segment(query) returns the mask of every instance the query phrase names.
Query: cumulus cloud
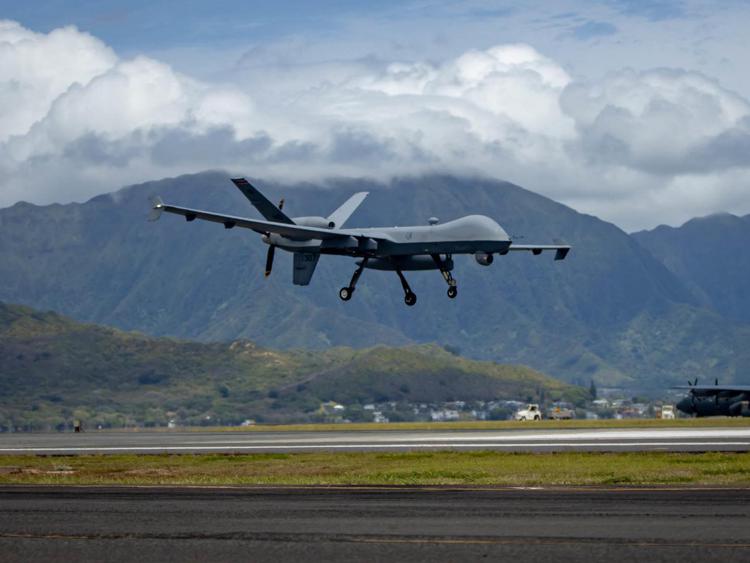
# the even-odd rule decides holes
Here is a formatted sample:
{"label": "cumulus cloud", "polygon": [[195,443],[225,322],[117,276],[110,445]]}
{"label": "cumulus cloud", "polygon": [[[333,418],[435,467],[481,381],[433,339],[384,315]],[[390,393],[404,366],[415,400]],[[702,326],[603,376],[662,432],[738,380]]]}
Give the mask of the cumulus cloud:
{"label": "cumulus cloud", "polygon": [[86,85],[94,78],[113,66],[116,59],[114,52],[100,41],[71,27],[57,29],[46,35],[33,32],[12,21],[0,21],[0,127],[0,141],[6,140],[12,135],[19,135],[27,133],[32,124],[46,116],[52,103],[74,85]]}
{"label": "cumulus cloud", "polygon": [[0,206],[24,199],[39,203],[83,199],[128,183],[211,168],[225,168],[262,178],[319,180],[341,174],[377,178],[434,171],[479,174],[506,179],[632,229],[720,210],[750,212],[744,188],[750,178],[750,104],[709,77],[680,69],[618,70],[593,83],[573,79],[559,63],[524,44],[501,45],[483,50],[471,50],[442,62],[362,60],[313,64],[278,62],[253,64],[251,53],[225,83],[199,81],[149,57],[120,59],[102,42],[71,27],[40,35],[9,21],[0,23]]}

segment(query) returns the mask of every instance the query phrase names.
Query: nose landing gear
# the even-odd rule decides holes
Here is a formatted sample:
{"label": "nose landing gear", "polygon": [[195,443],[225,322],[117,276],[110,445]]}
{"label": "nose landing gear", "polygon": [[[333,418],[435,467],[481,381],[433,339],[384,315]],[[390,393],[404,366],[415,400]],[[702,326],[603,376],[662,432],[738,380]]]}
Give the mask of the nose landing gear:
{"label": "nose landing gear", "polygon": [[[437,254],[433,254],[432,257],[448,286],[447,294],[449,298],[454,299],[458,294],[456,281],[453,277],[446,263],[442,261],[441,257]],[[448,256],[448,261],[450,261],[450,256]]]}

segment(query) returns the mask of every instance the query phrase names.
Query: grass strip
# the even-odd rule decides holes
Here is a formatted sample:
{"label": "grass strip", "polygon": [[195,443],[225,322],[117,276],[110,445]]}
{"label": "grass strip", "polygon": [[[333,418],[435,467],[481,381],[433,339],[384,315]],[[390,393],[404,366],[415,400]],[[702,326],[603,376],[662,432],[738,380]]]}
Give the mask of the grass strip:
{"label": "grass strip", "polygon": [[750,486],[750,453],[678,453],[656,452],[596,453],[572,452],[534,454],[487,451],[386,453],[378,452],[343,453],[245,454],[204,454],[41,456],[0,456],[0,484],[111,485],[441,485],[567,486],[588,485],[651,485]]}

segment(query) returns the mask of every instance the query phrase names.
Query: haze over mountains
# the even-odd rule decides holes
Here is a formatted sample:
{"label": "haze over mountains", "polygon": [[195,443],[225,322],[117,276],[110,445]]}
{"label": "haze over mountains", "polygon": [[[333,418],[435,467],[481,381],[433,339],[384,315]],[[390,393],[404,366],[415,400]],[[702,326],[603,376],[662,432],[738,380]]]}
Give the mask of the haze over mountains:
{"label": "haze over mountains", "polygon": [[365,271],[352,302],[342,303],[336,292],[347,283],[356,265],[349,259],[323,256],[309,288],[291,285],[291,256],[278,251],[272,277],[262,278],[266,248],[255,233],[166,216],[156,224],[147,223],[148,196],[159,194],[167,202],[239,215],[258,216],[223,173],[212,172],[134,186],[78,204],[37,207],[23,202],[0,211],[0,300],[60,311],[77,319],[145,332],[211,341],[244,338],[272,347],[325,348],[332,345],[366,346],[432,342],[457,346],[465,356],[524,364],[572,382],[658,387],[697,377],[718,377],[725,383],[744,381],[750,376],[750,305],[742,278],[747,279],[747,252],[738,257],[735,251],[747,242],[747,216],[700,219],[679,229],[659,229],[630,236],[615,226],[508,183],[480,179],[439,176],[397,179],[386,186],[358,180],[338,180],[327,186],[282,186],[258,180],[257,185],[273,200],[286,197],[285,212],[294,215],[326,215],[356,189],[372,191],[347,226],[424,224],[433,215],[444,221],[473,212],[493,216],[515,238],[527,243],[563,240],[575,246],[565,262],[554,262],[551,255],[508,255],[483,268],[468,256],[455,260],[460,295],[453,301],[446,298],[444,281],[436,271],[406,275],[420,300],[414,308],[404,307],[399,281],[394,273]]}

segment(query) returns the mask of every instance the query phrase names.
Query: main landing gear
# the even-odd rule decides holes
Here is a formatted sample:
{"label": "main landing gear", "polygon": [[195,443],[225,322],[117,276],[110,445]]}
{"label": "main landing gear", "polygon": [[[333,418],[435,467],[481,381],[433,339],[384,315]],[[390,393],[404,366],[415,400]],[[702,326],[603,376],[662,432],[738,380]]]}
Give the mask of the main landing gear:
{"label": "main landing gear", "polygon": [[[447,294],[449,298],[454,299],[458,293],[456,280],[453,277],[449,268],[453,267],[450,255],[447,256],[447,260],[443,261],[440,255],[433,253],[432,258],[448,286]],[[363,258],[360,264],[355,271],[348,286],[342,287],[339,291],[339,298],[344,301],[349,301],[352,297],[359,279],[368,262],[368,258]],[[417,296],[412,290],[403,274],[402,270],[396,267],[394,270],[398,276],[404,292],[404,301],[407,306],[414,306],[417,301]],[[395,267],[398,263],[393,263]]]}
{"label": "main landing gear", "polygon": [[456,280],[453,277],[451,273],[447,268],[445,263],[441,259],[439,254],[433,254],[432,257],[448,286],[447,294],[449,298],[454,299],[458,293]]}
{"label": "main landing gear", "polygon": [[404,301],[407,306],[412,306],[416,304],[417,298],[411,289],[402,272],[402,271],[397,269],[396,272],[400,280],[403,289],[405,294]]}
{"label": "main landing gear", "polygon": [[339,292],[339,297],[344,301],[350,300],[356,288],[356,284],[362,273],[368,261],[368,257],[364,257],[361,263],[355,271],[350,281],[349,286],[341,288]]}

